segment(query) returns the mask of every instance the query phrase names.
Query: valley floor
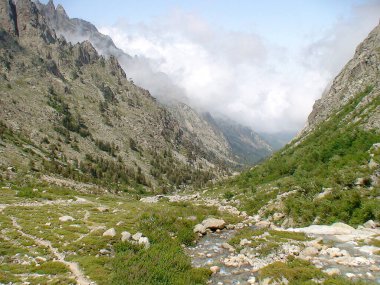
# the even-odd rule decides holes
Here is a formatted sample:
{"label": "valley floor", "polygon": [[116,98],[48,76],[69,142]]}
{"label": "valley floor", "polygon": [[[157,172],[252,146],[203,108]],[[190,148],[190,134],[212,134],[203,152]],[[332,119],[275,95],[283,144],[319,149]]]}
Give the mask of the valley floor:
{"label": "valley floor", "polygon": [[[294,229],[279,228],[258,216],[250,216],[231,205],[227,199],[208,196],[207,189],[201,194],[190,193],[181,195],[156,196],[143,198],[131,195],[91,194],[47,184],[2,183],[0,190],[0,284],[207,284],[369,284],[379,282],[380,274],[379,240],[380,232],[375,223],[368,223],[358,229],[339,223],[332,226],[316,226]],[[226,221],[226,228],[212,232],[208,229],[205,235],[193,232],[195,226],[211,216]]]}

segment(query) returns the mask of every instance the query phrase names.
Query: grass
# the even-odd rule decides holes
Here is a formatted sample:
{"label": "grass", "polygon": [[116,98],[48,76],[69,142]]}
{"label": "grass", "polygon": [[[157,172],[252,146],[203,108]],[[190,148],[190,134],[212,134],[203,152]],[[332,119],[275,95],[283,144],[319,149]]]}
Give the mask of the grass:
{"label": "grass", "polygon": [[[368,151],[374,143],[380,142],[380,133],[373,131],[364,130],[359,126],[359,122],[351,123],[352,118],[361,117],[363,122],[369,114],[365,111],[380,106],[380,98],[375,98],[367,106],[358,104],[372,91],[372,87],[368,87],[352,99],[338,112],[322,123],[302,141],[292,143],[252,170],[247,171],[225,183],[219,185],[219,187],[227,187],[244,194],[240,199],[242,203],[242,208],[252,214],[256,213],[271,200],[275,199],[279,194],[298,189],[297,193],[285,199],[281,203],[282,211],[298,225],[307,225],[312,223],[317,216],[321,223],[331,223],[339,221],[355,225],[361,224],[370,219],[380,220],[380,205],[374,202],[380,191],[380,187],[369,188],[371,171],[366,166],[370,158]],[[315,199],[316,195],[322,192],[322,188],[333,188],[332,193],[319,200]],[[364,178],[367,182],[358,190],[355,185],[355,180],[360,177]],[[374,154],[376,160],[378,154]]]}
{"label": "grass", "polygon": [[365,281],[351,281],[341,277],[337,276],[329,276],[311,264],[310,262],[292,257],[293,258],[288,258],[288,262],[275,262],[263,268],[259,272],[259,279],[264,280],[265,278],[269,278],[273,281],[277,281],[281,282],[285,277],[288,281],[288,285],[309,285],[316,284],[313,280],[321,280],[320,284],[327,285],[353,285],[376,284]]}
{"label": "grass", "polygon": [[[97,195],[80,193],[72,190],[41,183],[18,183],[14,182],[9,189],[2,189],[0,196],[3,203],[8,205],[0,214],[0,225],[3,230],[0,234],[0,254],[4,257],[4,261],[0,266],[0,282],[5,283],[18,281],[17,274],[38,273],[40,277],[31,277],[26,281],[36,284],[40,283],[65,284],[73,283],[68,278],[67,269],[62,263],[54,261],[54,256],[49,249],[38,245],[34,240],[22,235],[13,227],[11,217],[14,217],[24,232],[42,240],[48,241],[60,252],[65,253],[67,261],[76,261],[90,279],[100,284],[205,284],[210,274],[209,269],[193,269],[190,260],[183,250],[183,245],[192,246],[197,237],[193,232],[194,225],[209,217],[221,217],[228,223],[235,223],[241,220],[229,214],[219,213],[215,207],[197,206],[187,202],[172,203],[164,199],[157,204],[147,204],[137,201],[129,194],[116,195],[112,194]],[[128,231],[133,234],[139,231],[149,238],[151,246],[148,250],[120,241],[122,231]],[[31,261],[30,265],[19,265],[11,263],[17,254]],[[111,227],[115,228],[117,235],[113,238],[103,237],[103,232]],[[71,215],[76,220],[67,222],[60,222],[58,218],[64,215]],[[101,249],[109,249],[110,255],[99,255]],[[87,201],[75,205],[76,197],[83,198]],[[39,261],[40,266],[33,260],[37,257],[43,257],[47,261]],[[101,206],[109,208],[109,212],[101,212],[97,209]],[[39,202],[43,205],[33,206],[33,202]],[[55,204],[45,204],[50,201],[55,201]],[[88,215],[88,219],[84,220],[84,215]],[[23,202],[32,203],[26,206]],[[130,281],[125,281],[126,275]]]}

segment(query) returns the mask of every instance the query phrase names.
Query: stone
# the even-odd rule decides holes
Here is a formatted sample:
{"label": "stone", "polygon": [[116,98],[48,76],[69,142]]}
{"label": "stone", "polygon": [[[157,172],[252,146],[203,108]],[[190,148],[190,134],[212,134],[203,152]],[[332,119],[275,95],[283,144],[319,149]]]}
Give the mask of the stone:
{"label": "stone", "polygon": [[220,219],[213,218],[209,218],[203,221],[202,220],[202,224],[206,229],[215,230],[220,229],[224,229],[224,228],[226,224],[224,220]]}
{"label": "stone", "polygon": [[310,247],[307,247],[303,250],[302,250],[301,254],[305,256],[314,256],[318,255],[319,252],[317,248],[309,246]]}
{"label": "stone", "polygon": [[69,216],[61,216],[59,219],[59,221],[63,222],[74,221],[75,219],[73,217]]}
{"label": "stone", "polygon": [[315,200],[323,199],[323,198],[332,193],[332,188],[322,188],[322,192],[316,195]]}
{"label": "stone", "polygon": [[146,237],[140,237],[138,241],[139,246],[140,245],[144,245],[144,246],[147,250],[150,246],[150,243],[148,238]]}
{"label": "stone", "polygon": [[210,269],[213,274],[215,274],[220,271],[220,267],[218,266],[211,266]]}
{"label": "stone", "polygon": [[253,276],[251,277],[247,280],[247,283],[252,285],[255,284],[256,284],[256,278]]}
{"label": "stone", "polygon": [[130,233],[127,231],[123,231],[121,234],[122,238],[121,236],[121,241],[124,242],[131,239],[132,236],[131,233]]}
{"label": "stone", "polygon": [[197,219],[197,217],[195,216],[189,216],[185,219],[192,221],[196,221]]}
{"label": "stone", "polygon": [[260,229],[269,228],[271,224],[269,221],[263,220],[258,222],[255,225],[256,227]]}
{"label": "stone", "polygon": [[250,240],[243,238],[245,239],[240,240],[240,243],[238,243],[242,246],[248,245],[252,243]]}
{"label": "stone", "polygon": [[367,222],[363,224],[364,228],[375,229],[377,225],[376,224],[373,220],[368,220]]}
{"label": "stone", "polygon": [[347,278],[351,279],[356,277],[356,275],[352,273],[347,273],[345,274]]}
{"label": "stone", "polygon": [[138,232],[132,236],[132,239],[136,241],[139,241],[140,239],[143,235],[141,232]]}
{"label": "stone", "polygon": [[277,212],[272,215],[274,216],[272,216],[274,221],[278,221],[285,217],[285,215],[286,214]]}
{"label": "stone", "polygon": [[372,158],[371,158],[368,164],[368,166],[370,169],[374,169],[379,167],[379,164]]}
{"label": "stone", "polygon": [[206,228],[205,226],[201,224],[197,224],[194,228],[193,232],[196,233],[205,234],[206,232]]}
{"label": "stone", "polygon": [[221,246],[221,247],[230,251],[231,252],[235,251],[235,248],[231,245],[227,243],[223,243]]}
{"label": "stone", "polygon": [[341,271],[337,268],[327,268],[329,269],[325,269],[324,272],[330,276],[336,275],[340,275],[341,273]]}
{"label": "stone", "polygon": [[109,254],[111,252],[109,250],[105,249],[101,249],[99,252],[100,254],[105,255]]}
{"label": "stone", "polygon": [[102,207],[98,207],[97,210],[100,212],[109,212],[109,208],[101,206]]}
{"label": "stone", "polygon": [[103,233],[103,236],[106,237],[114,237],[116,236],[116,232],[114,228],[111,228],[109,229]]}

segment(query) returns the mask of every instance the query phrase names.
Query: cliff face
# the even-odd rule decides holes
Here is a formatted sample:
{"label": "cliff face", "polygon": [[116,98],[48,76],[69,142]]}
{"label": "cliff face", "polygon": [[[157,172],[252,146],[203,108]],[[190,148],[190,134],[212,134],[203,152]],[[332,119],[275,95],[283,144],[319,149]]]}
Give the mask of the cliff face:
{"label": "cliff face", "polygon": [[[316,127],[320,123],[324,121],[346,104],[357,94],[365,90],[368,86],[372,86],[372,91],[362,100],[361,104],[367,104],[380,95],[380,81],[379,77],[380,71],[380,26],[379,24],[357,48],[354,57],[350,60],[339,74],[334,80],[331,87],[323,94],[322,98],[316,101],[313,107],[313,111],[309,114],[307,125],[300,135],[306,134]],[[379,109],[371,110],[373,116],[366,122],[362,122],[362,126],[367,129],[379,129],[380,125]]]}

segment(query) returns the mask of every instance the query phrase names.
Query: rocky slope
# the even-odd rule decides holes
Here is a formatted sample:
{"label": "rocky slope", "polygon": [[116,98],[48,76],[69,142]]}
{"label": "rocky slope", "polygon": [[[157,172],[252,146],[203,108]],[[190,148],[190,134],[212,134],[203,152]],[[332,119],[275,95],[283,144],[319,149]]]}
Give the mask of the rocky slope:
{"label": "rocky slope", "polygon": [[[380,27],[379,24],[357,48],[353,59],[349,61],[333,82],[331,86],[324,92],[321,99],[317,100],[314,105],[313,110],[309,116],[305,129],[301,132],[301,136],[311,131],[322,122],[330,117],[338,111],[360,92],[362,92],[366,87],[371,86],[373,91],[360,102],[361,105],[368,105],[379,96],[380,90],[379,74],[380,72]],[[378,105],[376,110],[371,110],[371,116],[368,121],[361,121],[362,128],[377,130],[380,128],[380,111]]]}
{"label": "rocky slope", "polygon": [[2,25],[0,43],[1,79],[1,146],[2,156],[1,163],[3,170],[12,165],[21,171],[44,171],[60,174],[70,178],[88,181],[97,181],[104,184],[111,183],[117,188],[126,185],[124,190],[141,185],[164,188],[177,187],[193,182],[204,183],[224,172],[219,167],[224,165],[223,161],[213,155],[201,145],[193,141],[191,134],[184,132],[176,119],[151,96],[149,92],[129,81],[116,58],[112,56],[106,58],[100,55],[90,42],[86,41],[74,45],[68,42],[62,37],[57,37],[33,2],[29,0],[1,1]]}
{"label": "rocky slope", "polygon": [[[107,57],[112,55],[116,57],[126,72],[128,77],[131,77],[136,84],[149,90],[172,114],[178,121],[182,129],[186,130],[190,133],[194,140],[203,145],[210,155],[222,160],[230,167],[239,168],[256,163],[263,158],[268,156],[272,151],[271,147],[258,134],[250,135],[254,131],[242,126],[231,120],[216,120],[220,123],[216,123],[210,114],[204,115],[200,112],[195,111],[189,104],[188,100],[184,91],[173,83],[164,73],[153,71],[148,60],[137,56],[133,57],[125,53],[115,45],[110,37],[100,33],[94,25],[82,19],[73,19],[68,16],[61,5],[55,6],[52,0],[45,5],[37,2],[37,6],[46,19],[49,25],[55,30],[58,35],[62,35],[69,41],[73,43],[79,42],[87,40],[92,44],[99,53]],[[230,127],[234,131],[230,134]],[[228,121],[228,125],[222,123]]]}

